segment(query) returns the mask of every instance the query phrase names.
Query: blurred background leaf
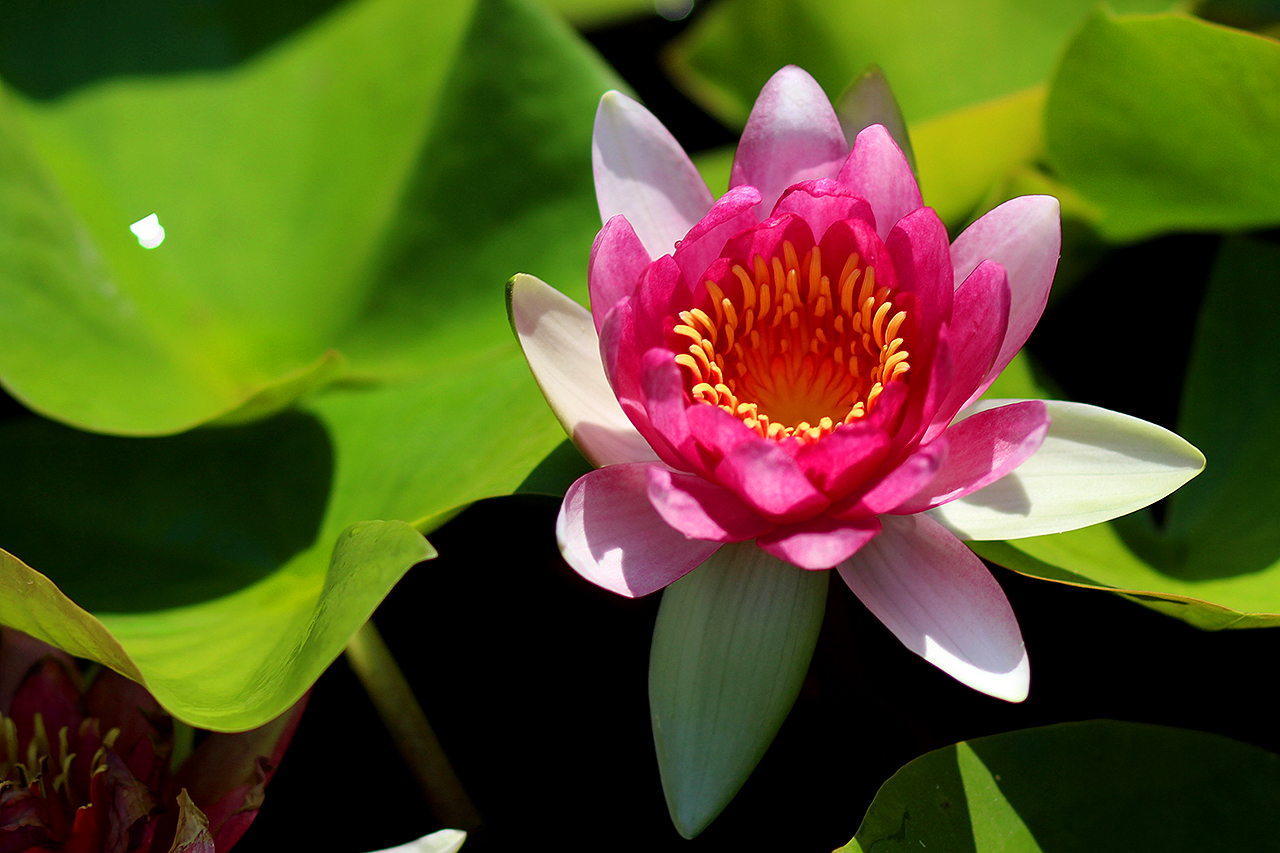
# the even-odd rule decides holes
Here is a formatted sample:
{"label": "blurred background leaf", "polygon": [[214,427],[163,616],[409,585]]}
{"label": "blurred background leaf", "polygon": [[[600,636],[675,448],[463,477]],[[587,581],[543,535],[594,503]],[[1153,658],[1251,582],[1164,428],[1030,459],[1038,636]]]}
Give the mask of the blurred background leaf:
{"label": "blurred background leaf", "polygon": [[1111,240],[1126,241],[1174,230],[1221,230],[1268,227],[1280,222],[1280,72],[1280,42],[1183,16],[1117,17],[1099,11],[1069,46],[1050,88],[1046,117],[1049,156],[1062,178],[1101,208],[1100,231]]}
{"label": "blurred background leaf", "polygon": [[[909,123],[982,101],[999,98],[1046,81],[1062,47],[1095,3],[1084,0],[1046,4],[1028,0],[975,0],[963,3],[934,0],[890,4],[868,0],[723,0],[707,10],[688,33],[674,46],[671,58],[674,76],[708,109],[732,125],[742,126],[758,92],[771,74],[784,64],[796,63],[810,72],[833,99],[870,64],[880,65],[892,85]],[[1155,12],[1178,5],[1170,0],[1121,0],[1109,4],[1118,12]]]}

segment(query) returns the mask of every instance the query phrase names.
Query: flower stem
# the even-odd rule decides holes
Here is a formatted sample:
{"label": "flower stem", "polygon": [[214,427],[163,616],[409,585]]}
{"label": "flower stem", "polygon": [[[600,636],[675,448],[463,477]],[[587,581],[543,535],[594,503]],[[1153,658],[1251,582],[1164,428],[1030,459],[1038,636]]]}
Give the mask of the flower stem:
{"label": "flower stem", "polygon": [[359,630],[346,649],[348,663],[361,682],[435,816],[446,827],[475,831],[482,822],[481,816],[460,782],[411,688],[372,621],[368,621]]}

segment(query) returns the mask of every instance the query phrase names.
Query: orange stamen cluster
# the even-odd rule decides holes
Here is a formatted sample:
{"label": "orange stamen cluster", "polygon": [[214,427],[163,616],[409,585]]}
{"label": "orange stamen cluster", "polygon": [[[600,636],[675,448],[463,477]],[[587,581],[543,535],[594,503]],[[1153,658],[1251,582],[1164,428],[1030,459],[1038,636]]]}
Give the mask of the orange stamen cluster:
{"label": "orange stamen cluster", "polygon": [[877,287],[875,271],[854,252],[846,260],[835,282],[824,272],[819,246],[811,249],[800,259],[791,241],[783,241],[781,257],[754,256],[748,266],[736,263],[730,270],[742,287],[742,299],[735,303],[713,280],[704,282],[710,299],[709,311],[698,308],[680,312],[673,332],[677,349],[676,362],[687,371],[691,399],[719,406],[737,417],[762,437],[777,439],[795,437],[808,444],[869,413],[886,385],[901,378],[910,368],[901,330],[908,312],[894,309],[888,287]]}

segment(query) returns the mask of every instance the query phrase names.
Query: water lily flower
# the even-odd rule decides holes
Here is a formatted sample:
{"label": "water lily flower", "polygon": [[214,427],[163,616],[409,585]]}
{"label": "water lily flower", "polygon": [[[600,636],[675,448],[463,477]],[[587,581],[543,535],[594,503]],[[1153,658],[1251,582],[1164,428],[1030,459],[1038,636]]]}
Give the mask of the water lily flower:
{"label": "water lily flower", "polygon": [[566,562],[591,582],[628,597],[653,593],[694,569],[728,543],[749,542],[779,560],[807,570],[836,570],[855,594],[907,646],[967,685],[1018,702],[1028,694],[1029,664],[1015,616],[991,572],[960,540],[1016,538],[1070,530],[1130,512],[1171,492],[1203,467],[1199,451],[1158,427],[1098,408],[1063,402],[979,399],[1027,340],[1046,303],[1060,249],[1059,203],[1050,196],[1018,197],[985,214],[951,243],[942,221],[923,201],[909,162],[884,126],[871,124],[849,141],[825,93],[805,71],[789,66],[769,80],[752,110],[734,160],[729,190],[716,200],[679,144],[646,109],[619,92],[605,94],[596,117],[593,145],[595,183],[603,223],[589,261],[590,313],[530,275],[514,278],[510,295],[513,324],[538,383],[578,448],[596,467],[567,490],[556,527]]}
{"label": "water lily flower", "polygon": [[237,734],[209,734],[173,772],[174,723],[143,687],[107,669],[100,672],[86,691],[80,673],[68,655],[7,627],[0,632],[0,818],[0,850],[63,851],[115,851],[133,853],[225,853],[239,840],[258,812],[264,792],[300,719],[305,699],[276,720],[257,729]]}

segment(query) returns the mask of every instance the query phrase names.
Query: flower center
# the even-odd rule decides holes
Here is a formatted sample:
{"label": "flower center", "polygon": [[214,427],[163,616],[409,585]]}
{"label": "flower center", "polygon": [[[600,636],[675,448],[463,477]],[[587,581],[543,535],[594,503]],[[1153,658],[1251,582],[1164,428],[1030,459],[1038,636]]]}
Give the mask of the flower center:
{"label": "flower center", "polygon": [[899,380],[909,370],[908,355],[899,333],[908,312],[894,309],[888,287],[876,287],[875,269],[853,252],[846,260],[835,282],[824,272],[820,248],[815,246],[800,259],[792,242],[783,241],[781,257],[754,256],[748,266],[735,263],[730,272],[741,285],[742,299],[735,304],[713,280],[705,281],[710,308],[682,311],[673,332],[687,349],[674,357],[687,372],[691,399],[722,407],[763,437],[781,439],[793,436],[808,444],[869,413],[887,383]]}

